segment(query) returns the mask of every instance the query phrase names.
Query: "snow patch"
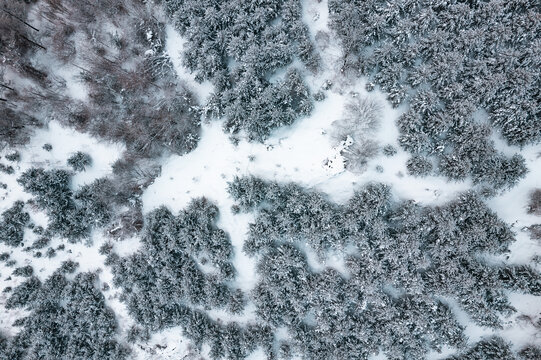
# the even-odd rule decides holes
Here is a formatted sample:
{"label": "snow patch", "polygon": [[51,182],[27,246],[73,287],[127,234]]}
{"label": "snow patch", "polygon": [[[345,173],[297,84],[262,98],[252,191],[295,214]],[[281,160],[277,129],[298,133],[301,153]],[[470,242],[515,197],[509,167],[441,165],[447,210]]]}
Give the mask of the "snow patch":
{"label": "snow patch", "polygon": [[324,168],[331,174],[335,175],[340,173],[345,170],[345,159],[343,156],[343,151],[347,150],[354,142],[352,138],[348,135],[346,139],[341,142],[335,147],[332,148],[331,156],[324,161]]}

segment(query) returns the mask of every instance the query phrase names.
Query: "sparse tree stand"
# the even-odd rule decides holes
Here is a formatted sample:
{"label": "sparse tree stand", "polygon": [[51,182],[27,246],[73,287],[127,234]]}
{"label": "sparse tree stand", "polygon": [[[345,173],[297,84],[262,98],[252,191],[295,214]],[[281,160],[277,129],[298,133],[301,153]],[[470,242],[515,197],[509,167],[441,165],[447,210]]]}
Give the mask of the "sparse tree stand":
{"label": "sparse tree stand", "polygon": [[[36,28],[18,16],[9,11],[8,9],[4,6],[1,10],[5,13],[14,18],[28,27],[37,32],[40,30]],[[44,50],[48,50],[45,47],[38,43],[28,38],[25,34],[21,33],[18,29],[13,29],[19,36],[33,45],[38,47]]]}

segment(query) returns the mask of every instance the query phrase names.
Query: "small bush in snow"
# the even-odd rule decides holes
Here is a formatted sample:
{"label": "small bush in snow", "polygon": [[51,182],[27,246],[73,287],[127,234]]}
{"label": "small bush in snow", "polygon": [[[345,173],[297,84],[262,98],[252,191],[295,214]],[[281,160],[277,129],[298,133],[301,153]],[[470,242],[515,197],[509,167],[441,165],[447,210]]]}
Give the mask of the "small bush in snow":
{"label": "small bush in snow", "polygon": [[384,155],[389,157],[393,156],[397,153],[397,149],[392,145],[388,144],[389,145],[385,145],[382,150]]}
{"label": "small bush in snow", "polygon": [[15,269],[12,274],[16,276],[28,277],[32,276],[34,271],[33,270],[32,266],[28,265],[27,266],[21,267]]}
{"label": "small bush in snow", "polygon": [[9,165],[7,166],[3,164],[0,163],[0,172],[3,172],[9,175],[13,174],[15,171],[13,167]]}
{"label": "small bush in snow", "polygon": [[11,267],[15,266],[17,262],[15,261],[17,260],[12,259],[10,260],[8,260],[5,265],[7,266],[5,267]]}
{"label": "small bush in snow", "polygon": [[21,158],[21,156],[19,152],[17,151],[14,152],[9,154],[5,156],[7,160],[14,162],[19,162]]}
{"label": "small bush in snow", "polygon": [[530,199],[528,207],[528,212],[532,214],[541,215],[541,189],[535,189],[532,193],[531,191]]}
{"label": "small bush in snow", "polygon": [[409,174],[416,176],[424,176],[429,175],[432,170],[432,164],[428,158],[419,155],[415,155],[406,161],[406,166]]}
{"label": "small bush in snow", "polygon": [[85,171],[87,167],[91,166],[92,162],[92,158],[86,153],[81,152],[79,151],[72,155],[67,161],[68,165],[72,167],[74,171]]}
{"label": "small bush in snow", "polygon": [[45,256],[46,254],[47,258],[51,258],[55,256],[56,254],[56,250],[54,248],[50,247],[47,250]]}
{"label": "small bush in snow", "polygon": [[48,246],[50,242],[50,239],[46,237],[39,237],[32,245],[32,249],[42,249]]}

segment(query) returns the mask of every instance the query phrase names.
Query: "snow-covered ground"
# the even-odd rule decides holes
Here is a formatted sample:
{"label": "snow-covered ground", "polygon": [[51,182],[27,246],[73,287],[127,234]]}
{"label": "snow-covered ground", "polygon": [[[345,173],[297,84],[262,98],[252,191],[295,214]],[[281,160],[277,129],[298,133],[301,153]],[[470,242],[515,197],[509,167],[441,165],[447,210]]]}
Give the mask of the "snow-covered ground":
{"label": "snow-covered ground", "polygon": [[[195,150],[184,156],[173,155],[163,161],[161,174],[143,194],[143,208],[145,213],[164,204],[176,213],[183,208],[195,197],[205,196],[216,203],[220,210],[219,226],[229,233],[236,252],[236,266],[240,269],[239,285],[246,290],[255,285],[254,263],[242,253],[241,249],[251,215],[241,214],[234,215],[231,210],[233,203],[227,191],[227,184],[237,176],[253,175],[265,179],[283,182],[293,182],[325,192],[331,200],[340,203],[347,201],[356,190],[371,181],[389,183],[397,197],[416,199],[419,203],[432,204],[442,203],[471,187],[470,181],[451,183],[440,177],[415,178],[407,174],[405,163],[409,155],[399,148],[397,143],[398,133],[395,123],[402,110],[393,109],[383,93],[376,91],[367,93],[363,78],[352,83],[336,75],[334,63],[339,47],[334,46],[323,50],[324,72],[307,76],[307,81],[314,91],[318,90],[324,80],[329,79],[336,83],[323,101],[317,102],[311,115],[296,121],[293,125],[276,130],[264,144],[242,140],[235,146],[223,130],[223,121],[204,122],[200,142]],[[392,158],[381,154],[373,158],[369,163],[366,171],[358,174],[345,170],[344,159],[329,137],[334,122],[342,116],[344,105],[355,96],[372,98],[382,104],[381,124],[373,137],[381,146],[392,144],[399,150]],[[195,93],[205,98],[211,90],[208,83],[198,84],[184,67],[178,56],[184,43],[179,35],[173,28],[169,27],[166,47],[179,75]],[[306,3],[310,6],[305,12],[315,14],[310,17],[306,16],[307,23],[314,19],[315,28],[309,27],[313,30],[328,31],[322,22],[327,16],[326,1]]]}
{"label": "snow-covered ground", "polygon": [[[366,92],[364,79],[349,79],[337,69],[336,61],[340,55],[340,47],[331,41],[320,50],[322,57],[322,71],[317,74],[305,73],[307,83],[315,94],[327,80],[333,84],[322,101],[317,102],[311,115],[296,121],[293,125],[276,130],[264,144],[242,140],[235,146],[223,129],[223,121],[205,122],[202,127],[201,139],[195,151],[182,156],[172,155],[162,160],[162,173],[143,194],[143,209],[146,213],[164,204],[177,213],[194,198],[204,196],[216,203],[220,211],[218,226],[228,233],[234,248],[234,264],[238,272],[237,285],[247,292],[257,283],[255,260],[245,255],[242,250],[249,224],[254,218],[253,214],[234,214],[231,209],[233,202],[227,191],[227,184],[237,176],[254,175],[263,179],[297,183],[326,193],[331,200],[344,204],[358,188],[371,181],[389,183],[396,198],[413,199],[422,204],[442,204],[471,187],[471,181],[449,182],[442,177],[430,176],[422,178],[408,176],[405,165],[409,155],[397,146],[398,131],[395,122],[405,108],[393,108],[379,91]],[[51,121],[48,128],[37,131],[30,143],[21,150],[21,162],[15,163],[16,173],[12,175],[0,174],[0,181],[7,184],[7,190],[0,190],[0,213],[10,207],[14,201],[29,199],[30,195],[23,192],[15,179],[29,167],[67,168],[66,159],[76,151],[89,152],[94,162],[88,170],[75,175],[72,186],[77,187],[109,174],[113,163],[120,157],[125,148],[121,145],[101,142]],[[382,104],[381,122],[370,138],[382,146],[392,144],[399,151],[392,158],[380,154],[369,160],[365,171],[356,173],[346,170],[341,150],[349,144],[335,145],[330,137],[334,122],[343,116],[344,106],[354,97],[367,97]],[[530,192],[541,185],[541,159],[539,145],[521,149],[509,147],[498,140],[501,151],[512,153],[520,151],[526,159],[530,172],[516,187],[490,200],[488,205],[505,221],[514,225],[517,241],[511,247],[508,262],[526,263],[536,254],[541,255],[540,243],[530,239],[526,227],[541,222],[540,217],[528,214],[526,206]],[[101,269],[100,281],[112,284],[112,274],[103,264],[105,258],[97,250],[105,240],[98,230],[92,234],[92,244],[67,244],[65,251],[58,253],[53,262],[45,257],[32,259],[31,254],[0,244],[0,252],[9,251],[19,267],[31,262],[38,277],[45,279],[61,261],[70,258],[79,262],[81,271]],[[200,355],[181,334],[181,327],[176,327],[154,334],[148,343],[139,343],[134,346],[134,357],[141,359],[189,359],[209,352],[206,347]],[[180,79],[204,103],[213,90],[209,82],[199,84],[182,64],[181,54],[185,41],[169,24],[166,30],[166,50]],[[318,32],[329,32],[327,1],[306,1],[303,7],[303,16],[314,42]],[[512,341],[515,346],[541,341],[531,324],[512,319],[499,334]],[[541,312],[541,304],[536,297],[510,294],[510,298],[518,313],[537,317]],[[133,322],[112,288],[105,292],[106,299],[117,315],[121,329],[126,330]],[[466,332],[472,342],[492,332],[475,325],[455,306],[457,318],[467,327]],[[84,101],[86,96],[75,80],[77,75],[64,69],[62,76],[70,79],[67,85],[74,97]],[[4,311],[0,313],[0,327],[10,335],[15,331],[10,325],[21,311]],[[254,315],[250,306],[244,315],[234,317],[223,312],[209,312],[211,317],[225,321],[249,321]],[[342,261],[339,255],[329,256],[325,264],[319,264],[315,258],[309,261],[314,268],[334,267],[343,272]],[[124,254],[136,251],[138,239],[130,239],[114,245],[117,252]],[[46,214],[34,211],[30,214],[36,224],[46,225]],[[445,349],[442,354],[431,353],[427,358],[436,359],[452,353],[455,349]],[[1,287],[18,285],[22,280],[15,277],[9,281],[2,281]],[[0,263],[0,272],[3,278],[14,270]],[[266,358],[262,351],[256,351],[248,358],[253,360]],[[35,235],[28,231],[25,246],[30,244]],[[0,292],[0,306],[4,305],[7,295]],[[49,153],[41,147],[47,142],[53,146]],[[53,239],[51,246],[59,246],[61,239]],[[381,355],[373,359],[385,359]]]}
{"label": "snow-covered ground", "polygon": [[[323,71],[315,75],[306,73],[306,79],[313,92],[317,92],[325,81],[330,80],[333,84],[323,101],[317,103],[312,115],[298,120],[291,126],[276,130],[264,144],[242,140],[234,146],[223,129],[223,122],[217,121],[203,124],[201,140],[194,151],[184,156],[173,155],[164,160],[161,174],[142,196],[145,213],[165,203],[174,213],[185,207],[193,197],[205,196],[217,204],[220,211],[219,226],[229,233],[235,250],[234,264],[239,272],[238,285],[246,291],[256,284],[255,263],[241,251],[249,224],[254,216],[250,214],[234,214],[231,210],[233,202],[227,192],[227,183],[237,176],[254,175],[265,179],[283,182],[294,182],[325,192],[331,200],[340,203],[346,202],[357,188],[370,181],[383,182],[392,186],[393,193],[400,198],[414,199],[421,204],[441,204],[472,187],[471,181],[450,182],[441,177],[431,176],[423,178],[408,176],[405,165],[409,155],[397,146],[398,130],[395,123],[404,108],[394,109],[380,91],[367,93],[364,79],[351,81],[340,74],[335,63],[341,52],[337,44],[330,43],[322,51]],[[381,146],[392,144],[398,149],[398,153],[390,158],[380,154],[369,161],[366,171],[358,174],[345,170],[339,147],[333,147],[329,134],[332,130],[332,124],[342,116],[344,106],[353,96],[369,97],[383,104],[381,124],[373,137]],[[529,239],[526,232],[520,228],[539,222],[539,218],[526,214],[525,206],[529,191],[540,184],[541,159],[535,153],[540,150],[533,147],[522,150],[531,173],[513,190],[491,200],[490,205],[506,222],[516,223],[517,241],[513,246],[510,261],[525,262],[535,253],[540,253],[540,245]],[[208,83],[202,85],[195,82],[178,57],[184,42],[173,28],[168,27],[167,49],[178,74],[202,100],[213,90]],[[327,2],[304,1],[304,19],[314,40],[317,32],[328,32],[327,21],[328,17]],[[519,322],[511,322],[500,334],[511,340],[518,346],[532,341],[535,334],[534,328]],[[541,306],[534,297],[521,297],[513,295],[511,299],[519,312],[534,316],[541,311]],[[474,325],[463,312],[457,310],[459,319],[467,328],[467,333],[472,342],[492,332]],[[430,353],[429,358],[437,359],[452,353],[454,349],[446,349],[442,354]],[[340,258],[328,260],[326,266],[340,267]],[[253,354],[252,359],[263,358]]]}

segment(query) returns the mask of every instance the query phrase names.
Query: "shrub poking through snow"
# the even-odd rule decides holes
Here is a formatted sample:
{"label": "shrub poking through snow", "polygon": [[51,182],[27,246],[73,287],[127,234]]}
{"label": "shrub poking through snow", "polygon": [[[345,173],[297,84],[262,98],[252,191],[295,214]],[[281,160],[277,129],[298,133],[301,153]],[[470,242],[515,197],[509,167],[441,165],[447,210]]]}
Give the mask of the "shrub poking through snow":
{"label": "shrub poking through snow", "polygon": [[392,145],[388,144],[383,147],[382,151],[384,155],[390,157],[394,156],[397,152],[397,149]]}
{"label": "shrub poking through snow", "polygon": [[432,164],[428,158],[418,155],[414,155],[406,162],[406,166],[409,174],[417,176],[424,176],[429,175],[432,170]]}
{"label": "shrub poking through snow", "polygon": [[531,192],[530,199],[528,207],[528,213],[537,215],[541,215],[541,189],[535,189],[535,190]]}
{"label": "shrub poking through snow", "polygon": [[69,157],[67,161],[68,165],[72,167],[74,171],[80,172],[81,171],[85,171],[87,167],[91,166],[92,162],[92,158],[86,153],[81,152],[79,151]]}
{"label": "shrub poking through snow", "polygon": [[5,157],[8,161],[15,162],[19,162],[21,158],[20,152],[16,151],[5,156]]}

